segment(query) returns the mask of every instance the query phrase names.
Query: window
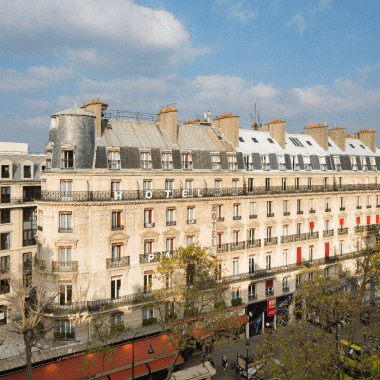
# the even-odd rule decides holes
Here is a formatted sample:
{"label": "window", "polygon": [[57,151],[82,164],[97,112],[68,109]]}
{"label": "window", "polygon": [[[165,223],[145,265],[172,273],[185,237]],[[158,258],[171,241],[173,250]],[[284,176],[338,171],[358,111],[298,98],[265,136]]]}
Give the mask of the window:
{"label": "window", "polygon": [[55,321],[54,338],[57,340],[70,340],[75,339],[75,326],[74,321],[68,320],[57,320],[59,321]]}
{"label": "window", "polygon": [[310,171],[311,171],[312,167],[311,166],[310,156],[305,156],[304,159],[304,166],[305,170]]}
{"label": "window", "polygon": [[216,196],[220,196],[221,194],[222,188],[221,190],[222,185],[222,181],[220,180],[215,180],[214,185],[215,190],[215,194]]}
{"label": "window", "polygon": [[154,318],[154,308],[152,307],[148,307],[143,309],[143,320],[147,320],[153,318]]}
{"label": "window", "polygon": [[167,239],[166,237],[166,252],[170,252],[170,253],[174,251],[174,239],[176,238],[172,237],[168,237]]}
{"label": "window", "polygon": [[6,224],[11,222],[11,210],[9,209],[2,209],[0,212],[0,224]]}
{"label": "window", "polygon": [[326,162],[326,157],[324,156],[322,157],[320,157],[320,166],[322,171],[326,171],[327,167]]}
{"label": "window", "polygon": [[273,280],[267,280],[266,283],[266,294],[267,298],[269,296],[273,296],[274,293],[273,288]]}
{"label": "window", "polygon": [[300,237],[301,233],[302,224],[301,223],[297,223],[296,232],[297,232],[297,236]]}
{"label": "window", "polygon": [[11,248],[10,239],[10,233],[1,233],[0,236],[0,249],[3,250],[9,250]]}
{"label": "window", "polygon": [[308,278],[309,276],[309,280],[313,280],[313,274],[315,274],[311,272],[311,274],[310,272]]}
{"label": "window", "polygon": [[269,155],[261,155],[262,169],[262,170],[266,171],[270,170],[270,168]]}
{"label": "window", "polygon": [[116,211],[112,211],[112,230],[118,230],[123,229],[122,222],[122,211],[120,210],[114,210]]}
{"label": "window", "polygon": [[285,156],[283,155],[279,155],[277,156],[279,165],[279,170],[284,171],[286,170]]}
{"label": "window", "polygon": [[254,190],[254,178],[248,178],[248,190],[249,192],[253,192]]}
{"label": "window", "polygon": [[308,177],[308,189],[311,190],[312,188],[312,177]]}
{"label": "window", "polygon": [[233,299],[241,298],[240,297],[240,288],[232,288],[231,297]]}
{"label": "window", "polygon": [[343,184],[343,178],[342,177],[338,177],[338,187],[341,188],[342,188]]}
{"label": "window", "polygon": [[72,212],[71,212],[61,211],[63,212],[59,212],[59,232],[71,232],[73,231],[72,218]]}
{"label": "window", "polygon": [[310,222],[309,225],[309,233],[312,234],[313,234],[314,230],[314,222]]}
{"label": "window", "polygon": [[[4,305],[0,305],[0,325],[4,325],[7,324],[7,306]],[[0,286],[0,294],[2,294],[1,285]]]}
{"label": "window", "polygon": [[241,219],[240,210],[240,204],[234,204],[233,207],[233,219],[235,220],[239,220]]}
{"label": "window", "polygon": [[23,211],[23,246],[27,246],[34,245],[36,244],[35,237],[37,230],[37,209],[35,208],[24,208]]}
{"label": "window", "polygon": [[232,170],[237,170],[237,159],[236,155],[229,155],[228,157],[228,161],[229,169]]}
{"label": "window", "polygon": [[325,268],[325,277],[326,279],[330,279],[330,268]]}
{"label": "window", "polygon": [[289,292],[289,288],[288,277],[284,277],[282,283],[283,292]]}
{"label": "window", "polygon": [[62,306],[70,305],[72,302],[72,284],[69,282],[61,282],[59,286],[59,305]]}
{"label": "window", "polygon": [[152,169],[152,164],[151,153],[147,151],[143,152],[140,152],[141,168],[144,169]]}
{"label": "window", "polygon": [[289,236],[288,235],[289,228],[288,225],[284,225],[283,228],[283,236],[285,237]]}
{"label": "window", "polygon": [[286,190],[287,186],[286,187],[287,183],[287,182],[286,178],[282,178],[282,189],[283,191]]}
{"label": "window", "polygon": [[288,210],[288,200],[284,200],[283,203],[283,214],[286,215],[290,214]]}
{"label": "window", "polygon": [[187,267],[187,274],[186,276],[187,280],[187,284],[188,286],[192,286],[194,282],[195,268],[194,264],[188,264]]}
{"label": "window", "polygon": [[343,242],[339,242],[339,255],[342,255],[343,253]]}
{"label": "window", "polygon": [[256,288],[255,284],[250,284],[248,287],[248,299],[249,301],[257,299],[256,298]]}
{"label": "window", "polygon": [[295,179],[295,189],[298,190],[300,189],[300,179],[301,178],[297,177]]}
{"label": "window", "polygon": [[10,268],[10,256],[3,256],[1,257],[0,258],[0,273],[5,273],[9,272]]}
{"label": "window", "polygon": [[122,254],[122,244],[118,243],[113,243],[112,246],[112,260],[113,262],[117,262],[121,260]]}
{"label": "window", "polygon": [[111,198],[115,200],[121,200],[122,198],[121,185],[121,181],[111,181]]}
{"label": "window", "polygon": [[61,194],[61,198],[63,201],[68,200],[72,200],[73,193],[72,192],[72,186],[73,182],[70,180],[61,180],[60,183]]}
{"label": "window", "polygon": [[62,163],[61,168],[64,169],[73,169],[74,167],[74,150],[62,150],[61,157],[61,161]]}
{"label": "window", "polygon": [[8,278],[5,278],[0,280],[0,294],[5,294],[10,292],[10,287]]}
{"label": "window", "polygon": [[237,230],[235,231],[233,231],[233,243],[236,244],[239,242],[239,231]]}
{"label": "window", "polygon": [[220,155],[218,154],[214,154],[211,156],[212,164],[212,169],[215,170],[220,170]]}
{"label": "window", "polygon": [[182,153],[182,169],[186,170],[191,169],[193,169],[192,158],[191,153]]}
{"label": "window", "polygon": [[355,171],[357,171],[357,163],[356,156],[351,156],[350,158],[352,170]]}
{"label": "window", "polygon": [[324,189],[327,189],[328,185],[328,178],[326,177],[324,177]]}
{"label": "window", "polygon": [[288,251],[283,251],[283,265],[285,268],[288,264]]}
{"label": "window", "polygon": [[328,231],[329,229],[330,224],[329,226],[329,220],[325,220],[325,230]]}
{"label": "window", "polygon": [[169,207],[171,208],[167,208],[166,213],[166,224],[167,226],[171,226],[176,225],[175,216],[175,208],[173,207]]}
{"label": "window", "polygon": [[337,155],[337,157],[333,157],[334,164],[335,168],[335,170],[340,171],[341,171],[341,166],[340,159]]}
{"label": "window", "polygon": [[238,187],[239,181],[235,179],[233,180],[232,181],[232,195],[238,195]]}
{"label": "window", "polygon": [[144,274],[144,293],[151,293],[152,289],[152,273],[149,272]]}
{"label": "window", "polygon": [[147,255],[152,253],[153,251],[153,240],[149,239],[144,241],[144,254]]}
{"label": "window", "polygon": [[123,314],[121,313],[113,313],[115,314],[111,314],[111,320],[110,318],[111,326],[112,326],[120,324],[124,323],[123,322]]}
{"label": "window", "polygon": [[174,180],[170,179],[166,179],[168,180],[165,180],[165,186],[166,198],[169,198],[173,196],[174,184]]}
{"label": "window", "polygon": [[297,214],[301,214],[303,213],[302,210],[302,201],[301,199],[297,199]]}
{"label": "window", "polygon": [[187,209],[187,224],[194,224],[195,222],[195,206],[188,206]]}
{"label": "window", "polygon": [[121,168],[120,153],[118,150],[107,151],[107,165],[108,169],[119,169]]}
{"label": "window", "polygon": [[360,209],[361,207],[361,198],[362,197],[358,196],[356,198],[356,205],[357,209]]}
{"label": "window", "polygon": [[312,262],[313,260],[313,254],[314,248],[313,246],[309,246],[309,261]]}
{"label": "window", "polygon": [[49,148],[46,152],[46,167],[47,169],[51,169],[52,167],[52,159],[53,157],[51,148],[50,150]]}
{"label": "window", "polygon": [[187,247],[188,247],[193,244],[194,244],[194,235],[188,235],[187,238],[186,243],[187,241]]}
{"label": "window", "polygon": [[121,298],[121,276],[114,276],[116,277],[111,277],[111,299],[117,299]]}
{"label": "window", "polygon": [[223,240],[223,236],[222,238],[223,234],[222,233],[218,233],[217,236],[217,248],[220,248],[222,244]]}
{"label": "window", "polygon": [[0,202],[3,203],[10,203],[11,201],[11,187],[9,186],[5,187],[1,187],[1,197]]}
{"label": "window", "polygon": [[251,217],[256,216],[257,216],[256,211],[256,202],[250,202],[250,215]]}
{"label": "window", "polygon": [[67,265],[71,265],[72,257],[72,248],[70,247],[60,247],[59,250],[59,261],[60,265],[66,266]]}
{"label": "window", "polygon": [[291,160],[292,168],[294,171],[298,171],[299,169],[298,156],[291,156]]}
{"label": "window", "polygon": [[241,137],[239,137],[239,141],[242,142],[244,142],[244,139]]}
{"label": "window", "polygon": [[339,202],[340,206],[340,210],[342,211],[345,210],[344,203],[344,198],[342,197],[340,197]]}
{"label": "window", "polygon": [[367,162],[365,157],[360,157],[360,160],[362,168],[363,171],[367,171]]}
{"label": "window", "polygon": [[153,223],[153,209],[144,209],[144,227],[154,227],[155,225],[155,223]]}
{"label": "window", "polygon": [[325,198],[325,211],[327,212],[331,211],[330,207],[329,206],[329,198]]}
{"label": "window", "polygon": [[253,257],[249,257],[249,273],[252,274],[255,272],[255,258]]}
{"label": "window", "polygon": [[8,165],[2,165],[1,168],[1,178],[4,179],[9,179],[10,177],[10,166]]}
{"label": "window", "polygon": [[271,269],[271,254],[266,254],[266,269],[269,270]]}
{"label": "window", "polygon": [[270,182],[271,184],[270,178],[265,178],[266,191],[269,191],[270,189]]}
{"label": "window", "polygon": [[379,195],[376,195],[376,207],[379,207]]}
{"label": "window", "polygon": [[255,230],[256,229],[252,228],[248,231],[248,240],[252,243],[254,242],[255,238]]}
{"label": "window", "polygon": [[367,202],[367,208],[371,208],[371,196],[369,195],[368,194],[366,198]]}
{"label": "window", "polygon": [[269,217],[273,217],[274,215],[272,207],[272,203],[274,202],[271,201],[267,201],[267,216]]}
{"label": "window", "polygon": [[165,170],[172,170],[173,168],[172,153],[162,153],[161,156],[162,164],[162,168]]}
{"label": "window", "polygon": [[272,227],[267,227],[267,240],[270,241],[271,241],[272,237]]}
{"label": "window", "polygon": [[217,205],[217,215],[218,221],[222,221],[224,220],[223,213],[223,205]]}
{"label": "window", "polygon": [[301,282],[301,275],[296,275],[296,290],[300,290],[299,289]]}
{"label": "window", "polygon": [[307,140],[306,139],[306,143],[311,146],[313,146],[311,142]]}
{"label": "window", "polygon": [[185,183],[185,187],[188,193],[188,196],[191,197],[193,196],[193,189],[194,181],[191,179],[187,179]]}
{"label": "window", "polygon": [[253,168],[252,155],[248,154],[250,155],[244,155],[243,160],[244,160],[245,170],[250,171],[248,170],[253,170]]}
{"label": "window", "polygon": [[239,259],[237,258],[238,259],[233,259],[233,275],[238,275],[239,273]]}

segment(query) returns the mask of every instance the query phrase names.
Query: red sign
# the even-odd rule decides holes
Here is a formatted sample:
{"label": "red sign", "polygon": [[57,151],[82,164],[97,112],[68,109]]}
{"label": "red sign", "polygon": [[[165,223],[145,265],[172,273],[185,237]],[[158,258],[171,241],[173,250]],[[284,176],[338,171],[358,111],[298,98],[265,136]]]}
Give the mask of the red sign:
{"label": "red sign", "polygon": [[272,299],[267,300],[267,316],[272,316],[276,314],[276,298]]}

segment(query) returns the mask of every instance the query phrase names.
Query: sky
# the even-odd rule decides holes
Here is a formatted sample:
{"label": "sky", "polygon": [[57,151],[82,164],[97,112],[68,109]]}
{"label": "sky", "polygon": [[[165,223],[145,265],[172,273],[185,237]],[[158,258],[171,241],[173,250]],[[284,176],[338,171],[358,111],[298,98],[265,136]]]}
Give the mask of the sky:
{"label": "sky", "polygon": [[323,122],[330,126],[342,125],[349,134],[363,128],[379,129],[380,89],[380,24],[378,20],[380,4],[377,0],[350,1],[336,0],[191,0],[80,0],[33,0],[0,0],[0,98],[4,107],[0,112],[0,141],[28,142],[30,152],[43,152],[47,143],[51,115],[95,98],[108,104],[110,110],[156,113],[167,104],[176,103],[179,121],[193,119],[210,109],[213,117],[229,112],[240,116],[240,126],[249,129],[256,107],[262,122],[282,118],[286,120],[288,133],[301,133],[303,126]]}

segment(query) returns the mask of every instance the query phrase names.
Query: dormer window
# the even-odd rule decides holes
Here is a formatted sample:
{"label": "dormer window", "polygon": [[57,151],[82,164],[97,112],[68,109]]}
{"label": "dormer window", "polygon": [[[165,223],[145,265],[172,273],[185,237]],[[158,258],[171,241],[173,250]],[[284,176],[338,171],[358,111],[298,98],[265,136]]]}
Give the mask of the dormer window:
{"label": "dormer window", "polygon": [[1,168],[1,178],[4,179],[9,179],[10,177],[10,165],[2,165]]}
{"label": "dormer window", "polygon": [[150,151],[143,151],[145,152],[140,152],[141,166],[142,169],[152,169],[152,162],[151,155]]}
{"label": "dormer window", "polygon": [[244,160],[245,170],[249,171],[253,170],[253,168],[252,155],[244,155]]}
{"label": "dormer window", "polygon": [[120,153],[118,150],[111,150],[107,151],[107,165],[108,169],[115,169],[113,170],[119,169],[121,168]]}
{"label": "dormer window", "polygon": [[283,155],[279,156],[278,155],[279,168],[281,171],[285,171],[286,169],[285,160],[285,156]]}
{"label": "dormer window", "polygon": [[270,170],[269,155],[261,155],[262,169],[262,170],[266,171]]}
{"label": "dormer window", "polygon": [[190,170],[193,169],[193,166],[191,153],[182,153],[182,169],[186,170]]}
{"label": "dormer window", "polygon": [[61,168],[64,169],[73,169],[74,167],[74,150],[70,149],[71,150],[67,149],[68,150],[62,150],[62,159],[61,157],[62,163]]}
{"label": "dormer window", "polygon": [[49,149],[47,150],[46,151],[46,169],[51,169],[52,167],[52,151],[53,150]]}
{"label": "dormer window", "polygon": [[336,171],[341,171],[340,157],[333,157],[335,168]]}
{"label": "dormer window", "polygon": [[355,171],[357,171],[357,163],[356,158],[355,156],[351,156],[350,158],[352,170]]}
{"label": "dormer window", "polygon": [[360,160],[362,168],[363,171],[367,171],[368,170],[367,166],[367,162],[365,157],[360,157]]}
{"label": "dormer window", "polygon": [[376,157],[370,157],[371,167],[371,168],[373,171],[377,171],[376,163],[375,158]]}
{"label": "dormer window", "polygon": [[292,167],[294,171],[298,171],[299,169],[298,156],[291,156],[291,159]]}
{"label": "dormer window", "polygon": [[213,154],[211,158],[212,162],[212,169],[215,170],[220,170],[220,155],[218,154]]}
{"label": "dormer window", "polygon": [[324,156],[320,158],[320,162],[321,170],[326,171],[327,169],[326,161],[326,157]]}
{"label": "dormer window", "polygon": [[32,169],[30,165],[24,165],[23,168],[23,178],[26,179],[31,179],[32,177]]}
{"label": "dormer window", "polygon": [[162,168],[165,170],[172,170],[173,168],[172,153],[166,152],[165,153],[161,153],[162,163]]}
{"label": "dormer window", "polygon": [[305,156],[304,158],[304,162],[305,170],[310,171],[312,169],[311,165],[310,156]]}
{"label": "dormer window", "polygon": [[237,170],[237,160],[236,155],[229,155],[228,157],[228,161],[229,169],[232,170]]}

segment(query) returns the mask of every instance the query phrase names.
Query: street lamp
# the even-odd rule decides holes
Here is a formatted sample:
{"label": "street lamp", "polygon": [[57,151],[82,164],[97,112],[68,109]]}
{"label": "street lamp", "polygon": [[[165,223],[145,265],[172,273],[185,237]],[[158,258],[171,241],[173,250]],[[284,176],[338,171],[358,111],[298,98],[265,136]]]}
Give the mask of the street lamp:
{"label": "street lamp", "polygon": [[246,367],[247,379],[248,377],[248,363],[249,353],[249,349],[250,343],[248,339],[247,339],[245,344],[246,344],[247,351],[246,362]]}
{"label": "street lamp", "polygon": [[[145,336],[149,341],[150,347],[147,352],[150,355],[154,354],[155,351],[154,350],[151,345],[150,339],[147,337],[145,333],[141,332],[137,332],[134,336],[134,338],[139,334],[141,334]],[[134,340],[132,343],[132,380],[134,380]]]}

